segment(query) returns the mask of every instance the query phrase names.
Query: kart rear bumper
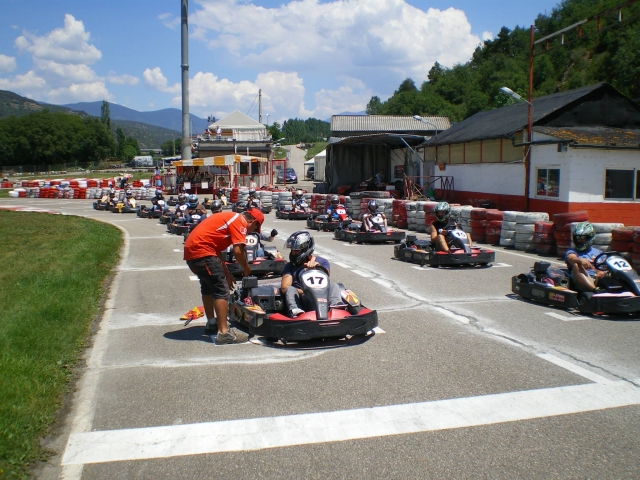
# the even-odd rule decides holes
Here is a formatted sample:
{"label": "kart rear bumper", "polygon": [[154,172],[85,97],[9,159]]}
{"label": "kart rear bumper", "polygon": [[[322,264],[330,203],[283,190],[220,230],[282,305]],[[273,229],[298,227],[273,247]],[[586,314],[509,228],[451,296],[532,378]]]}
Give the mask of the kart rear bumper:
{"label": "kart rear bumper", "polygon": [[342,229],[334,230],[334,237],[340,240],[344,240],[349,242],[378,243],[393,242],[397,243],[401,241],[405,238],[405,232],[399,231],[393,231],[384,233],[380,232],[356,232]]}
{"label": "kart rear bumper", "polygon": [[491,250],[482,250],[470,253],[440,253],[429,250],[418,250],[410,248],[402,248],[402,246],[396,246],[394,252],[395,257],[401,260],[422,265],[443,266],[469,265],[482,264],[488,264],[495,261],[495,252]]}

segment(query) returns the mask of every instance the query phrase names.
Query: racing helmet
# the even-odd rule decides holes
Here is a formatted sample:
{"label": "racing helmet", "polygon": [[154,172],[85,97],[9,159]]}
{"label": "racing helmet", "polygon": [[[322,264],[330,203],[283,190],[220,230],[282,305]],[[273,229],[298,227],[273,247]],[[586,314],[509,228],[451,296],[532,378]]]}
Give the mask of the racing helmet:
{"label": "racing helmet", "polygon": [[116,193],[116,191],[112,188],[111,188],[108,193],[110,197],[115,197]]}
{"label": "racing helmet", "polygon": [[221,197],[224,195],[224,189],[222,188],[218,188],[217,193],[218,196]]}
{"label": "racing helmet", "polygon": [[304,194],[302,193],[304,192],[300,189],[298,189],[295,194],[296,199],[302,199]]}
{"label": "racing helmet", "polygon": [[155,196],[157,197],[161,197],[162,195],[162,190],[160,189],[156,189],[155,192]]}
{"label": "racing helmet", "polygon": [[376,200],[373,199],[368,201],[367,207],[370,213],[372,213],[372,214],[377,212],[378,206]]}
{"label": "racing helmet", "polygon": [[285,249],[290,249],[289,258],[290,262],[295,266],[301,265],[313,254],[315,246],[314,239],[308,231],[297,231],[290,235],[285,244]]}
{"label": "racing helmet", "polygon": [[187,198],[186,194],[182,193],[178,195],[178,200],[179,204],[183,205],[184,204],[187,202]]}
{"label": "racing helmet", "polygon": [[256,191],[255,188],[250,188],[248,194],[249,192],[249,196],[252,197],[256,195]]}
{"label": "racing helmet", "polygon": [[594,242],[595,238],[595,231],[592,224],[588,222],[580,222],[573,228],[572,237],[573,242],[577,251],[582,252],[588,250]]}
{"label": "racing helmet", "polygon": [[441,222],[447,221],[449,219],[451,211],[450,205],[446,202],[439,202],[436,206],[434,212],[437,220]]}
{"label": "racing helmet", "polygon": [[128,189],[127,191],[126,189],[126,196],[129,198],[133,196],[133,194],[132,190]]}
{"label": "racing helmet", "polygon": [[211,202],[210,207],[211,211],[215,213],[221,211],[222,207],[222,204],[221,200],[217,199],[216,199]]}
{"label": "racing helmet", "polygon": [[188,203],[189,207],[194,208],[198,205],[198,196],[194,194],[190,194],[188,197]]}
{"label": "racing helmet", "polygon": [[338,195],[333,195],[330,200],[331,204],[331,205],[336,206],[340,203],[340,199],[339,199]]}

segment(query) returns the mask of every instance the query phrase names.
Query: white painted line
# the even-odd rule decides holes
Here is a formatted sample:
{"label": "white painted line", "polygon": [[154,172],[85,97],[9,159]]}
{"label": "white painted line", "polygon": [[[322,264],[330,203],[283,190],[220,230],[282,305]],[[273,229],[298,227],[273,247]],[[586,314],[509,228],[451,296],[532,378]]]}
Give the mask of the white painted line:
{"label": "white painted line", "polygon": [[346,269],[350,269],[351,267],[351,266],[341,262],[333,262],[334,264]]}
{"label": "white painted line", "polygon": [[343,243],[342,245],[350,247],[355,247],[360,245],[356,244]]}
{"label": "white painted line", "polygon": [[359,270],[355,269],[352,269],[354,270],[350,270],[354,273],[365,278],[371,278],[371,275],[368,274]]}
{"label": "white painted line", "polygon": [[173,251],[178,253],[179,252],[183,252],[183,250],[181,249],[173,249]]}
{"label": "white painted line", "polygon": [[626,382],[615,382],[605,385],[595,383],[573,386],[524,391],[419,403],[275,417],[255,418],[203,423],[105,431],[93,431],[71,434],[61,464],[66,465],[127,461],[226,452],[256,451],[264,449],[371,438],[496,424],[587,412],[640,404],[640,390]]}
{"label": "white painted line", "polygon": [[391,288],[393,284],[382,279],[376,278],[372,280],[373,281],[387,288]]}
{"label": "white painted line", "polygon": [[189,279],[192,281],[197,281],[199,280],[197,276],[189,276]]}
{"label": "white painted line", "polygon": [[153,267],[124,267],[119,270],[122,271],[134,271],[138,272],[145,271],[158,271],[175,270],[188,269],[188,266],[184,265],[175,266]]}
{"label": "white painted line", "polygon": [[466,324],[468,325],[470,322],[468,318],[461,315],[456,314],[450,311],[440,307],[434,306],[433,309],[445,316],[453,319],[461,323]]}
{"label": "white painted line", "polygon": [[508,267],[512,267],[512,265],[504,263],[497,263],[492,265],[494,266],[492,267],[497,268]]}
{"label": "white painted line", "polygon": [[422,271],[423,271],[431,270],[436,271],[440,269],[433,268],[429,268],[429,269],[422,266],[417,266],[413,265],[415,266],[411,266],[411,268]]}
{"label": "white painted line", "polygon": [[551,354],[538,354],[537,356],[554,364],[574,373],[599,384],[604,385],[614,385],[620,382],[613,380],[611,380],[598,374]]}
{"label": "white painted line", "polygon": [[584,320],[588,320],[592,318],[585,316],[566,316],[556,312],[546,312],[545,314],[554,318],[564,321],[571,321]]}
{"label": "white painted line", "polygon": [[377,334],[383,334],[387,332],[385,331],[379,327],[376,327],[372,330]]}
{"label": "white painted line", "polygon": [[[531,259],[537,261],[541,261],[542,257],[532,255],[528,255],[520,253],[516,253],[513,251],[508,250],[504,249],[499,249],[494,251],[499,252],[501,252],[507,254],[521,257]],[[565,265],[565,262],[558,261],[556,260],[552,260],[546,257],[544,257],[544,261],[560,265]]]}

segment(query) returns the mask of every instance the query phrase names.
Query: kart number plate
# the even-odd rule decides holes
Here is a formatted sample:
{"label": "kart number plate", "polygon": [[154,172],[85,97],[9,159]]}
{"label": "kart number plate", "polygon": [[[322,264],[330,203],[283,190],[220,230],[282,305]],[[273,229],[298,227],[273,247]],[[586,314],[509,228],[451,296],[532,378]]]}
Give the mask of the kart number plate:
{"label": "kart number plate", "polygon": [[339,215],[346,215],[346,210],[343,208],[337,208],[335,211],[336,214]]}
{"label": "kart number plate", "polygon": [[253,235],[250,235],[246,237],[246,241],[247,245],[252,246],[254,246],[258,244],[258,240],[257,236]]}
{"label": "kart number plate", "polygon": [[461,239],[465,239],[467,238],[466,233],[462,230],[454,230],[450,233],[455,237]]}
{"label": "kart number plate", "polygon": [[187,207],[187,205],[180,205],[179,208],[180,211],[185,211]]}
{"label": "kart number plate", "polygon": [[624,260],[620,258],[615,258],[608,262],[610,267],[615,270],[622,271],[628,271],[632,270],[632,268],[630,264]]}
{"label": "kart number plate", "polygon": [[157,202],[158,206],[164,206],[165,204],[164,200],[160,200]]}
{"label": "kart number plate", "polygon": [[193,215],[191,216],[192,220],[200,220],[201,216],[199,215]]}
{"label": "kart number plate", "polygon": [[312,270],[301,273],[301,279],[302,283],[308,287],[314,289],[324,289],[328,284],[328,277],[323,273],[316,270]]}
{"label": "kart number plate", "polygon": [[383,224],[384,223],[382,218],[381,215],[378,214],[371,219],[373,223],[379,224]]}

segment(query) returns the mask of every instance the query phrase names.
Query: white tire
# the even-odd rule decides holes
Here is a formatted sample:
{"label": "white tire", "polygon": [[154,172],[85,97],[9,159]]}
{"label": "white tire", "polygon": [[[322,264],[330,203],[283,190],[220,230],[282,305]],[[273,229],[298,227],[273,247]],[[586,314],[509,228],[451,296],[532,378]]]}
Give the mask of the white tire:
{"label": "white tire", "polygon": [[503,221],[512,222],[516,222],[517,216],[519,214],[523,212],[513,211],[504,211],[503,214]]}
{"label": "white tire", "polygon": [[534,223],[538,221],[548,221],[549,217],[548,213],[542,212],[522,212],[516,215],[516,222],[525,224],[528,223]]}
{"label": "white tire", "polygon": [[591,246],[594,248],[596,248],[604,252],[606,251],[610,251],[611,249],[611,248],[610,244],[595,244],[595,243]]}
{"label": "white tire", "polygon": [[535,232],[535,224],[533,223],[518,223],[520,222],[516,223],[515,228],[516,233],[531,233]]}
{"label": "white tire", "polygon": [[508,230],[515,231],[516,229],[516,225],[517,225],[515,221],[507,221],[503,220],[501,228],[503,229],[501,230]]}
{"label": "white tire", "polygon": [[530,233],[516,233],[515,236],[516,243],[534,243],[534,234]]}
{"label": "white tire", "polygon": [[[614,228],[619,228],[624,227],[624,224],[620,223],[592,223],[594,230],[596,234],[606,233],[610,233]],[[595,242],[598,243],[600,242]]]}
{"label": "white tire", "polygon": [[594,240],[594,244],[603,245],[608,245],[611,243],[612,239],[612,234],[610,233],[597,233]]}
{"label": "white tire", "polygon": [[535,251],[537,245],[533,242],[518,242],[516,241],[514,246],[516,250],[525,251]]}
{"label": "white tire", "polygon": [[499,241],[499,245],[502,246],[514,246],[515,244],[515,239],[511,238],[505,238],[501,237]]}
{"label": "white tire", "polygon": [[514,239],[515,241],[515,231],[513,230],[508,230],[502,229],[500,234],[500,238],[510,239]]}

